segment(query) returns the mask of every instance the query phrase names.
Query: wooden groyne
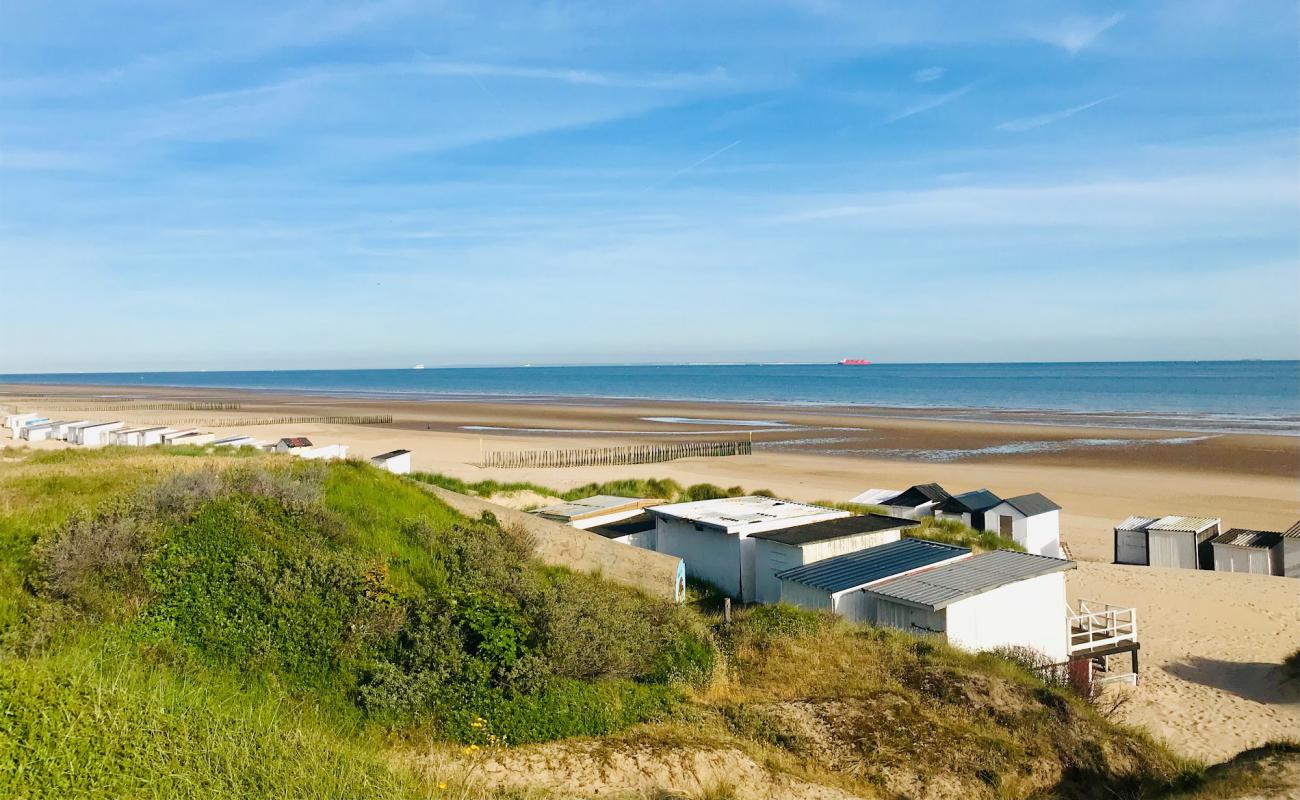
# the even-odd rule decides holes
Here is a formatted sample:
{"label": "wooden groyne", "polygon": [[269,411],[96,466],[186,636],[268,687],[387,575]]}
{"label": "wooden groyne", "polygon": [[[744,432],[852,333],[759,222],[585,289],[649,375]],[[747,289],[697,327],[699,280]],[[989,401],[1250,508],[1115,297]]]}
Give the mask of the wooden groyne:
{"label": "wooden groyne", "polygon": [[258,417],[243,417],[195,419],[168,419],[165,424],[172,426],[184,425],[210,427],[235,426],[291,425],[304,424],[328,424],[369,425],[390,424],[393,420],[392,415],[379,415],[308,416]]}
{"label": "wooden groyne", "polygon": [[237,411],[241,409],[241,404],[237,402],[119,402],[87,399],[65,404],[41,404],[42,411],[90,411],[94,412],[117,411]]}
{"label": "wooden groyne", "polygon": [[513,451],[492,451],[484,453],[480,462],[475,466],[497,468],[557,468],[599,466],[616,466],[665,462],[686,458],[752,455],[752,441],[728,441],[703,441],[662,444],[647,444],[575,449]]}

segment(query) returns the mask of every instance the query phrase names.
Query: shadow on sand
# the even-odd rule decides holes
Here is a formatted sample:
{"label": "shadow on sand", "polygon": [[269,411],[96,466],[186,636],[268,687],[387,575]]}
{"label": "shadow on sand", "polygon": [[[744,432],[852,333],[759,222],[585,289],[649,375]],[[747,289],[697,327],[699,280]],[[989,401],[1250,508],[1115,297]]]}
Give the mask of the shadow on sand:
{"label": "shadow on sand", "polygon": [[1281,665],[1276,663],[1244,663],[1194,656],[1182,661],[1166,665],[1165,669],[1171,674],[1185,680],[1229,692],[1245,699],[1265,704],[1287,705],[1300,703],[1300,686],[1295,682],[1285,682]]}

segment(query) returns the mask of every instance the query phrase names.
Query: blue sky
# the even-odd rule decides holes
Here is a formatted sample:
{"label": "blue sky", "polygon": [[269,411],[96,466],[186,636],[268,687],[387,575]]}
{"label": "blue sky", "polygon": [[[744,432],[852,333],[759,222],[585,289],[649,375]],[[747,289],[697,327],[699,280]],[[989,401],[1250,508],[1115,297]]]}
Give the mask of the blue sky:
{"label": "blue sky", "polygon": [[35,3],[1,0],[0,94],[0,372],[741,360],[834,360],[848,355],[896,361],[1295,357],[1300,354],[1297,7],[1290,1],[1177,0],[1133,3],[883,3],[818,0],[671,3],[527,2]]}

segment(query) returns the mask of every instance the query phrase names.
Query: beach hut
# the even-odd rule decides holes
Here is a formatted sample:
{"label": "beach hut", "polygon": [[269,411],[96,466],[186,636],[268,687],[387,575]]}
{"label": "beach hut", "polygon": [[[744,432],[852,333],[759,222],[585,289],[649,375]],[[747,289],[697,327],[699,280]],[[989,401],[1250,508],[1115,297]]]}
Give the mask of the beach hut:
{"label": "beach hut", "polygon": [[917,519],[933,515],[934,508],[940,503],[951,498],[951,495],[936,483],[914,485],[898,495],[880,503],[889,515],[902,518]]}
{"label": "beach hut", "polygon": [[618,521],[595,526],[585,529],[590,533],[615,541],[644,549],[654,550],[656,540],[655,533],[656,529],[655,516],[643,511],[634,516]]}
{"label": "beach hut", "polygon": [[969,527],[981,531],[985,529],[986,513],[1004,501],[986,488],[953,496],[937,504],[934,508],[934,516],[938,519],[949,519],[956,520]]}
{"label": "beach hut", "polygon": [[894,489],[870,488],[849,499],[849,503],[864,505],[883,505],[888,501],[902,493],[901,490]]}
{"label": "beach hut", "polygon": [[848,516],[850,512],[768,497],[744,496],[655,506],[646,510],[656,518],[655,550],[684,559],[687,576],[711,583],[726,595],[752,603],[756,594],[754,540],[750,538],[753,534]]}
{"label": "beach hut", "polygon": [[1059,517],[1060,507],[1040,493],[1031,493],[1006,499],[984,512],[984,530],[995,531],[1004,536],[1009,536],[1028,553],[1056,558],[1062,556],[1059,535]]}
{"label": "beach hut", "polygon": [[1215,571],[1236,572],[1280,576],[1284,574],[1283,536],[1281,532],[1252,530],[1235,528],[1222,533],[1210,541],[1213,549],[1214,567]]}
{"label": "beach hut", "polygon": [[1282,533],[1283,540],[1282,544],[1283,550],[1283,574],[1287,577],[1300,578],[1300,522],[1297,523]]}
{"label": "beach hut", "polygon": [[88,447],[99,447],[108,443],[108,436],[112,432],[125,427],[125,423],[121,421],[94,423],[76,428],[76,443]]}
{"label": "beach hut", "polygon": [[215,438],[215,434],[209,432],[189,431],[173,436],[166,437],[166,444],[170,446],[195,445],[206,445],[212,443]]}
{"label": "beach hut", "polygon": [[211,443],[215,446],[243,447],[246,446],[256,446],[257,440],[250,436],[242,434],[236,434],[213,440]]}
{"label": "beach hut", "polygon": [[53,430],[51,424],[38,424],[36,425],[30,425],[22,429],[22,438],[30,442],[39,442],[48,439]]}
{"label": "beach hut", "polygon": [[403,475],[411,473],[411,451],[404,449],[397,449],[372,457],[369,461],[377,467],[395,474]]}
{"label": "beach hut", "polygon": [[345,459],[349,449],[347,445],[337,444],[330,444],[312,448],[295,448],[288,451],[293,455],[306,459],[319,460],[328,460]]}
{"label": "beach hut", "polygon": [[139,429],[129,437],[128,442],[131,446],[150,446],[162,444],[164,437],[174,432],[170,427],[163,426]]}
{"label": "beach hut", "polygon": [[200,432],[196,429],[192,428],[184,428],[180,429],[169,429],[163,432],[159,437],[158,443],[164,445],[170,445],[174,443],[179,439]]}
{"label": "beach hut", "polygon": [[40,414],[28,412],[26,413],[12,414],[5,417],[5,426],[10,429],[11,435],[11,439],[16,439],[20,438],[20,430],[26,422],[40,417]]}
{"label": "beach hut", "polygon": [[59,440],[67,440],[69,430],[73,427],[79,425],[88,424],[88,420],[74,420],[70,421],[57,421],[51,423],[51,433],[49,438]]}
{"label": "beach hut", "polygon": [[1065,664],[1071,654],[1071,637],[1064,572],[1075,568],[1074,561],[1006,550],[995,550],[872,584],[863,589],[861,619],[875,625],[900,629],[914,634],[933,635],[970,652],[1010,647],[1027,648],[1045,656],[1050,663]]}
{"label": "beach hut", "polygon": [[898,541],[903,530],[917,526],[916,521],[875,514],[844,517],[753,534],[756,584],[755,601],[762,603],[776,603],[782,600],[782,589],[777,574],[808,564]]}
{"label": "beach hut", "polygon": [[1220,532],[1221,519],[1216,518],[1170,515],[1157,518],[1146,516],[1131,516],[1115,527],[1115,563],[1193,569],[1214,569],[1214,557],[1212,541]]}
{"label": "beach hut", "polygon": [[27,414],[19,418],[11,428],[11,439],[25,439],[24,432],[27,428],[32,427],[49,424],[50,420],[46,417],[41,416],[34,414]]}
{"label": "beach hut", "polygon": [[308,449],[313,447],[312,442],[307,437],[287,437],[279,440],[274,446],[274,451],[278,453],[292,453],[299,450]]}
{"label": "beach hut", "polygon": [[532,512],[543,518],[584,529],[616,522],[642,514],[646,507],[662,504],[662,499],[633,498],[609,495],[597,495],[541,508]]}
{"label": "beach hut", "polygon": [[920,539],[906,538],[782,571],[774,575],[779,584],[780,602],[816,610],[828,610],[855,622],[868,622],[865,589],[869,586],[892,578],[970,557],[971,549]]}

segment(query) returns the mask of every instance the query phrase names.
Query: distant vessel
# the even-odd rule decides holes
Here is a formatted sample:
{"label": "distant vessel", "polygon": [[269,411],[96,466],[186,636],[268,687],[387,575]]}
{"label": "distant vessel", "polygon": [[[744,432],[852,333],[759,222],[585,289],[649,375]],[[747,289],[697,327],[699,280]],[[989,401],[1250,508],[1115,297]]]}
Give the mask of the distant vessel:
{"label": "distant vessel", "polygon": [[872,364],[871,360],[859,359],[845,359],[838,362],[841,366],[863,366]]}
{"label": "distant vessel", "polygon": [[425,369],[425,365],[421,363],[422,364],[417,364],[413,366],[413,369],[417,370],[421,370]]}

